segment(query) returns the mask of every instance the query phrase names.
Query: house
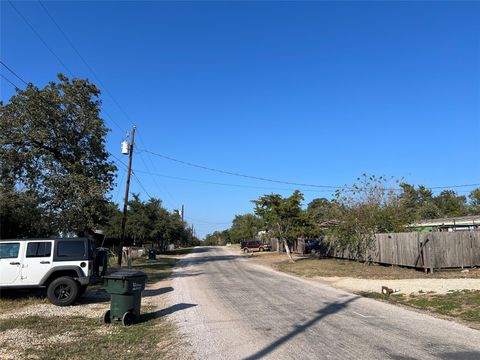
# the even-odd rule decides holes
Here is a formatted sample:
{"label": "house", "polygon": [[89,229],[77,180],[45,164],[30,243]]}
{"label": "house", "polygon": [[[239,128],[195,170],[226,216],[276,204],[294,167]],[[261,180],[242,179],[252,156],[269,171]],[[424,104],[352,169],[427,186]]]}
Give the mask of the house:
{"label": "house", "polygon": [[435,231],[446,232],[464,231],[473,230],[480,230],[480,214],[475,216],[466,216],[458,217],[442,218],[423,220],[410,226],[416,230],[422,232],[437,232]]}

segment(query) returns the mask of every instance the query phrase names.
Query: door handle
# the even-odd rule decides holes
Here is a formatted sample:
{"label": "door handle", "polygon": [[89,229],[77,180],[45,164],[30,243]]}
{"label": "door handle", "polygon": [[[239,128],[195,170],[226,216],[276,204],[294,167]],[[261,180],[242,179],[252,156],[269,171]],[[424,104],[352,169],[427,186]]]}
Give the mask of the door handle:
{"label": "door handle", "polygon": [[50,261],[40,261],[40,264],[50,264]]}
{"label": "door handle", "polygon": [[20,262],[10,262],[10,265],[20,265]]}

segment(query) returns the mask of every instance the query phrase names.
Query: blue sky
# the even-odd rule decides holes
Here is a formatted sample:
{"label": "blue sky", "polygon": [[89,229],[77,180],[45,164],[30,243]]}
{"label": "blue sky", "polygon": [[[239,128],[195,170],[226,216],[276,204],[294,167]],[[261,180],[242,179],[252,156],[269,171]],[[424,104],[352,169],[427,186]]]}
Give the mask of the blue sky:
{"label": "blue sky", "polygon": [[[411,183],[437,186],[480,183],[479,137],[480,130],[480,2],[269,3],[45,2],[45,6],[112,95],[114,100],[105,92],[38,3],[34,2],[14,2],[16,6],[76,77],[89,78],[101,88],[104,108],[119,126],[105,116],[107,124],[112,130],[108,137],[108,150],[120,157],[120,143],[133,121],[138,127],[137,147],[206,166],[253,175],[296,182],[334,186],[350,184],[362,173],[400,177]],[[216,229],[227,228],[234,215],[252,211],[251,200],[265,193],[274,192],[288,195],[294,187],[228,176],[182,165],[139,151],[134,156],[134,169],[150,195],[161,198],[169,210],[185,204],[187,220],[193,223],[201,236]],[[1,2],[1,58],[25,79],[42,87],[59,72],[68,73],[7,2]],[[117,181],[122,182],[111,196],[122,203],[124,171],[121,167]],[[5,103],[13,93],[12,87],[2,79],[1,98]],[[209,184],[177,179],[171,177],[257,187],[249,188]],[[329,197],[331,193],[306,191],[305,203],[316,197]],[[148,197],[133,179],[132,190]],[[17,80],[2,67],[1,74]],[[140,171],[165,175],[170,177],[148,175]]]}

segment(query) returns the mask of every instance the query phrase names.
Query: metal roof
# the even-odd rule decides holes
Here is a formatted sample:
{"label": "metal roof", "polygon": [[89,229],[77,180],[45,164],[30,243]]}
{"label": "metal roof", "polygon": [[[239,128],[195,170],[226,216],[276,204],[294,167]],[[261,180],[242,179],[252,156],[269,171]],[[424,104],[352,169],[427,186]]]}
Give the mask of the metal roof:
{"label": "metal roof", "polygon": [[462,225],[480,225],[480,215],[473,216],[466,216],[456,217],[444,218],[430,219],[422,220],[417,223],[411,225],[412,227],[433,226],[446,226],[453,225],[451,226],[457,225],[455,226]]}

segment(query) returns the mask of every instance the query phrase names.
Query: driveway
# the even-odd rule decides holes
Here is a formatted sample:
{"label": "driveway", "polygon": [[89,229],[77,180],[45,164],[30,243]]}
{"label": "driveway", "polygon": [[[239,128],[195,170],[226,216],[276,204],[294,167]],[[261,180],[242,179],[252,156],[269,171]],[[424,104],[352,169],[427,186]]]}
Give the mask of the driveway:
{"label": "driveway", "polygon": [[191,345],[196,358],[201,359],[463,359],[480,359],[480,332],[458,324],[388,304],[361,297],[318,283],[300,279],[253,264],[249,259],[226,248],[218,247],[198,247],[178,263],[174,271],[172,283],[173,290],[169,294],[169,300],[175,311],[168,315],[179,327],[185,341]]}

